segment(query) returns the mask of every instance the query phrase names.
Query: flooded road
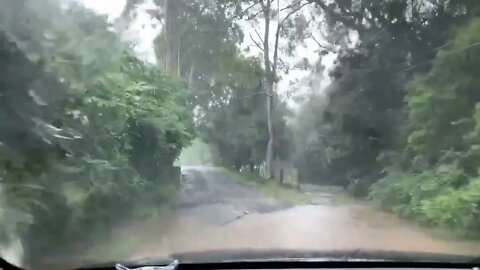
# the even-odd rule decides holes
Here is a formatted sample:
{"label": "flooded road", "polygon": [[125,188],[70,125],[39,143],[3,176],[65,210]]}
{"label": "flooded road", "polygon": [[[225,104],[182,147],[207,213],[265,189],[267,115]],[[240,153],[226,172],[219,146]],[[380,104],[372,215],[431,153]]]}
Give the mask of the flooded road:
{"label": "flooded road", "polygon": [[269,197],[252,188],[236,182],[230,175],[219,169],[199,167],[190,167],[183,170],[184,175],[180,197],[178,202],[171,211],[149,221],[143,220],[118,228],[112,232],[113,237],[112,241],[101,241],[85,254],[73,254],[73,258],[65,258],[57,257],[45,260],[43,269],[65,269],[108,261],[131,260],[146,258],[166,258],[174,254],[208,251],[248,250],[252,251],[287,250],[329,251],[342,251],[349,252],[353,250],[380,251],[419,252],[459,255],[480,255],[480,242],[448,239],[434,234],[427,229],[388,213],[380,211],[368,205],[357,202],[351,199],[345,200],[345,194],[320,188],[310,194],[310,201],[301,205]]}
{"label": "flooded road", "polygon": [[135,254],[133,258],[150,257],[167,257],[169,254],[210,250],[242,249],[268,250],[273,249],[324,250],[352,250],[356,249],[382,251],[428,252],[451,254],[480,255],[480,243],[476,242],[444,239],[434,235],[426,229],[387,213],[377,210],[369,206],[356,203],[335,202],[335,194],[328,194],[322,191],[312,194],[314,205],[294,205],[265,196],[250,188],[237,183],[222,171],[209,168],[186,168],[186,172],[184,205],[174,212],[167,225],[154,232],[155,237],[150,237],[151,241],[142,244],[142,248]]}

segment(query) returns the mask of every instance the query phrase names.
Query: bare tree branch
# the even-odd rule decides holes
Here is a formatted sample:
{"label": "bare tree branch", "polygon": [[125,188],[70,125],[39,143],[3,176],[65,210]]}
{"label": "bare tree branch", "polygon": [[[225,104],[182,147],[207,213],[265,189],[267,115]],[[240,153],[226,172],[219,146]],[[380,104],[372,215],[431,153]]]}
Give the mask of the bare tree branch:
{"label": "bare tree branch", "polygon": [[260,4],[262,8],[262,11],[265,12],[266,6],[264,2],[264,0],[260,0]]}
{"label": "bare tree branch", "polygon": [[256,13],[251,15],[247,17],[247,20],[250,20],[258,16],[259,14],[263,12],[263,10],[261,10],[257,12]]}
{"label": "bare tree branch", "polygon": [[247,13],[250,9],[261,3],[261,1],[257,2],[255,2],[244,10],[242,11],[242,15],[243,14]]}
{"label": "bare tree branch", "polygon": [[245,10],[243,12],[245,13],[250,9],[254,7],[256,5],[260,4],[261,8],[259,11],[249,16],[247,16],[247,20],[250,20],[257,17],[260,13],[264,12],[265,7],[264,0],[258,0],[258,2],[256,2],[250,6]]}
{"label": "bare tree branch", "polygon": [[293,3],[284,7],[281,9],[279,10],[282,11],[292,8],[296,6],[301,2],[303,1],[301,0],[297,0],[299,1],[296,1]]}
{"label": "bare tree branch", "polygon": [[273,71],[275,72],[277,68],[278,62],[278,52],[280,33],[286,20],[291,16],[300,10],[307,5],[312,4],[312,2],[306,2],[293,9],[277,24],[277,28],[275,36],[274,58],[273,61],[274,61],[273,66]]}
{"label": "bare tree branch", "polygon": [[343,23],[346,26],[355,30],[360,33],[364,31],[366,29],[365,28],[361,23],[357,22],[356,18],[351,16],[346,16],[335,11],[334,8],[329,5],[328,5],[322,0],[307,0],[311,3],[315,3],[326,13],[336,20]]}
{"label": "bare tree branch", "polygon": [[252,41],[256,46],[257,47],[263,52],[264,52],[264,48],[255,40],[251,33],[250,32],[250,37]]}
{"label": "bare tree branch", "polygon": [[264,44],[264,40],[263,39],[257,30],[258,29],[254,29],[255,32],[261,43]]}
{"label": "bare tree branch", "polygon": [[281,24],[283,28],[283,24],[289,17],[297,12],[307,5],[314,3],[312,2],[306,2],[296,8],[291,10],[282,20],[279,24],[280,26]]}
{"label": "bare tree branch", "polygon": [[331,52],[335,52],[335,49],[326,45],[324,45],[318,41],[316,37],[312,34],[311,33],[309,37],[321,48],[327,50]]}
{"label": "bare tree branch", "polygon": [[264,42],[263,41],[264,52],[264,56],[265,68],[268,75],[269,77],[272,70],[270,64],[271,66],[270,55],[269,39],[270,33],[270,24],[271,20],[270,15],[270,7],[273,0],[266,0],[267,2],[264,10],[265,20]]}
{"label": "bare tree branch", "polygon": [[257,91],[259,92],[254,92],[250,94],[243,96],[232,96],[232,99],[244,99],[249,98],[255,95],[261,94],[265,94],[265,95],[270,97],[274,96],[264,91]]}

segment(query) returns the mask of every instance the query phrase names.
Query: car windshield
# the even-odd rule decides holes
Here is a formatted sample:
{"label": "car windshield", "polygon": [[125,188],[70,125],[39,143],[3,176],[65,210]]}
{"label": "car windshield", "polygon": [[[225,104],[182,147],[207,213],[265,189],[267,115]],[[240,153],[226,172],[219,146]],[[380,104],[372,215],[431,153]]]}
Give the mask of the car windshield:
{"label": "car windshield", "polygon": [[55,0],[1,0],[0,5],[0,257],[25,268],[66,269],[76,266],[150,258],[161,259],[203,253],[214,261],[226,260],[247,250],[259,260],[290,255],[279,250],[295,251],[298,257],[320,251],[347,254],[353,250],[368,251],[374,257],[385,252],[416,254],[411,258],[420,258],[425,254],[480,256],[480,1],[474,0]]}

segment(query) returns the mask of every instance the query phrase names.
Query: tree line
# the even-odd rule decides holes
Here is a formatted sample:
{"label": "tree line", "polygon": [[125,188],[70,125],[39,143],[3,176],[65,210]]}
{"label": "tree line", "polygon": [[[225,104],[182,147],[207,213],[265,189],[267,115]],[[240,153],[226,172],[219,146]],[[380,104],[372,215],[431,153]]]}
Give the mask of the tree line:
{"label": "tree line", "polygon": [[[287,142],[286,105],[275,93],[265,91],[266,84],[273,88],[273,82],[260,57],[246,55],[239,47],[245,35],[237,22],[244,4],[237,1],[155,1],[156,7],[146,12],[163,27],[153,43],[156,63],[147,62],[137,56],[134,45],[123,38],[138,14],[139,6],[145,1],[128,1],[120,17],[112,22],[74,1],[51,0],[39,1],[2,1],[0,8],[0,48],[1,66],[0,125],[1,241],[7,243],[18,237],[23,243],[27,265],[36,266],[44,257],[74,254],[95,242],[98,235],[107,235],[110,229],[136,218],[144,218],[154,211],[173,202],[180,183],[179,169],[173,166],[181,151],[196,136],[213,145],[217,163],[237,169],[247,165],[255,167],[265,161],[268,151],[273,158],[286,152],[267,150],[269,145],[278,149]],[[271,143],[273,128],[278,135]]]}
{"label": "tree line", "polygon": [[[196,42],[206,44],[213,41],[201,55],[210,55],[213,63],[190,78],[199,111],[196,127],[198,135],[213,147],[221,164],[237,169],[247,166],[255,168],[265,163],[268,178],[273,177],[274,159],[293,161],[303,181],[342,185],[355,196],[366,197],[401,216],[415,219],[427,225],[444,227],[473,235],[480,225],[478,190],[478,165],[476,129],[476,52],[478,48],[477,17],[480,11],[478,1],[413,0],[407,1],[344,0],[331,2],[322,0],[288,1],[233,1],[197,2],[194,14],[207,14],[212,17],[204,27],[198,19],[195,24],[198,29],[224,29],[224,38],[203,40],[203,35],[196,37]],[[285,98],[274,91],[277,83],[288,78],[289,72],[299,69],[310,72],[305,99],[295,114],[286,106]],[[297,64],[284,60],[298,53],[297,48],[314,43],[319,60],[303,59]],[[336,60],[328,75],[331,82],[323,92],[314,92],[319,80],[325,80],[321,58],[333,55]],[[237,49],[242,42],[248,43],[258,52],[255,57],[248,57]],[[255,27],[249,33],[241,31],[240,22],[246,21]],[[233,48],[235,57],[225,55],[226,48]],[[184,17],[194,18],[193,13],[185,12]],[[196,60],[201,67],[207,64]]]}
{"label": "tree line", "polygon": [[0,183],[1,187],[0,234],[5,242],[16,236],[21,239],[28,265],[34,267],[45,256],[53,253],[57,256],[73,254],[113,228],[134,218],[140,218],[138,209],[158,207],[170,201],[179,183],[180,173],[172,165],[182,149],[193,137],[193,114],[189,105],[189,95],[185,84],[159,67],[136,57],[132,46],[122,41],[120,36],[105,19],[76,2],[46,1],[3,1],[0,5],[0,74]]}
{"label": "tree line", "polygon": [[344,186],[355,195],[369,198],[383,207],[401,216],[415,219],[428,226],[439,226],[455,230],[468,235],[476,235],[480,225],[478,167],[478,108],[479,96],[477,90],[479,24],[478,18],[480,3],[476,1],[338,1],[328,4],[320,0],[316,1],[317,7],[321,9],[334,39],[342,40],[355,38],[354,46],[345,45],[335,48],[338,57],[330,75],[332,82],[322,95],[311,95],[298,116],[296,134],[298,142],[309,142],[306,146],[300,143],[297,163],[300,170],[312,181],[337,184]]}

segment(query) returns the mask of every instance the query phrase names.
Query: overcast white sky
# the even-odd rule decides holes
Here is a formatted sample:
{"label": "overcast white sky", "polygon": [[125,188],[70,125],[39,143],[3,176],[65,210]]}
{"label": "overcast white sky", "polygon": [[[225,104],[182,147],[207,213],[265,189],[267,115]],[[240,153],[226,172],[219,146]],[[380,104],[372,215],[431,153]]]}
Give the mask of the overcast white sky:
{"label": "overcast white sky", "polygon": [[[136,42],[136,49],[139,56],[149,61],[155,61],[155,57],[152,44],[154,39],[160,30],[159,25],[154,23],[149,15],[140,11],[135,21],[128,32],[128,40]],[[309,75],[308,71],[293,70],[287,75],[282,75],[282,80],[278,86],[278,91],[285,97],[294,90],[296,95],[300,95],[308,90],[313,90],[320,93],[329,82],[328,76],[323,76],[322,83],[313,86],[318,89],[311,89],[312,86],[308,87],[299,85],[290,85],[290,81],[295,80],[301,80]],[[87,7],[97,12],[108,16],[109,20],[113,20],[120,15],[125,5],[126,0],[77,0],[83,3]],[[306,40],[307,47],[298,46],[295,51],[295,58],[285,57],[287,56],[280,57],[286,62],[293,63],[303,58],[306,58],[313,64],[319,59],[318,54],[314,52],[317,48],[313,40]],[[254,26],[261,34],[263,30],[261,25],[255,25],[245,22],[241,24],[244,29],[246,38],[242,47],[244,48],[250,46],[251,50],[250,54],[260,54],[260,50],[255,47],[249,36],[253,32]],[[332,66],[335,56],[332,54],[322,58],[322,63],[328,68]],[[140,10],[153,6],[152,2],[148,2],[140,8]],[[296,108],[291,99],[289,99],[289,104]],[[272,24],[272,35],[276,26]]]}

